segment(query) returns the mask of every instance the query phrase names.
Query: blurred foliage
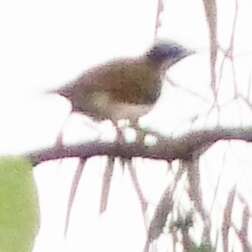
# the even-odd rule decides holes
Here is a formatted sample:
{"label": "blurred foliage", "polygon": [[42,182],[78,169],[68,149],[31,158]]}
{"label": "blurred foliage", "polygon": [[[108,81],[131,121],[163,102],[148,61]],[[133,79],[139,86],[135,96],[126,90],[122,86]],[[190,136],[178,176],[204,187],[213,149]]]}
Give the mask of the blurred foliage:
{"label": "blurred foliage", "polygon": [[35,182],[33,176],[32,166],[29,161],[21,157],[9,157],[0,157],[0,252],[31,252],[33,247],[34,241],[39,228],[39,208],[37,191]]}
{"label": "blurred foliage", "polygon": [[207,244],[203,244],[205,243],[198,245],[193,244],[195,245],[192,246],[192,250],[191,248],[190,252],[214,252],[215,250],[211,245]]}

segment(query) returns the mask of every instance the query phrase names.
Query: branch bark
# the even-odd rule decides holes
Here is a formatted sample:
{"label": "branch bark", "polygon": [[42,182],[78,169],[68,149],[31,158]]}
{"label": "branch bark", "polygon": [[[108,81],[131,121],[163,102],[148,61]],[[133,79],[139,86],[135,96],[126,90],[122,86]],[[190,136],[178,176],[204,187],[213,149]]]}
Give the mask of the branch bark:
{"label": "branch bark", "polygon": [[73,158],[75,157],[84,159],[92,157],[105,155],[130,159],[134,157],[140,157],[144,158],[165,160],[169,162],[176,159],[187,160],[191,160],[193,156],[200,154],[216,142],[220,140],[242,140],[248,142],[252,142],[252,127],[243,128],[239,127],[235,128],[229,128],[217,127],[212,129],[196,130],[177,137],[158,137],[156,144],[151,146],[138,143],[131,143],[121,144],[117,142],[113,143],[91,142],[78,145],[64,146],[58,146],[51,148],[40,150],[25,154],[26,157],[35,165],[46,161],[64,158]]}

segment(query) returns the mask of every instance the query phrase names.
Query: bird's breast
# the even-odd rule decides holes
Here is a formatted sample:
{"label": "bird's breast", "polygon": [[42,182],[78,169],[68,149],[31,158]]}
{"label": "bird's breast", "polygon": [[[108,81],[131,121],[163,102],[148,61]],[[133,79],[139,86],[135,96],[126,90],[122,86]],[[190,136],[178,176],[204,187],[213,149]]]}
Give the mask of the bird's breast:
{"label": "bird's breast", "polygon": [[121,103],[117,103],[115,104],[114,104],[110,107],[111,117],[113,121],[117,121],[121,119],[128,119],[132,121],[136,121],[138,118],[146,114],[151,110],[153,106],[151,105],[141,105]]}
{"label": "bird's breast", "polygon": [[117,121],[121,119],[125,119],[136,120],[140,117],[149,112],[152,108],[154,104],[137,104],[122,102],[116,100],[112,98],[109,92],[103,91],[94,92],[85,99],[85,103],[82,104],[81,110],[84,111],[91,116],[95,117],[97,119],[110,119],[114,121]]}

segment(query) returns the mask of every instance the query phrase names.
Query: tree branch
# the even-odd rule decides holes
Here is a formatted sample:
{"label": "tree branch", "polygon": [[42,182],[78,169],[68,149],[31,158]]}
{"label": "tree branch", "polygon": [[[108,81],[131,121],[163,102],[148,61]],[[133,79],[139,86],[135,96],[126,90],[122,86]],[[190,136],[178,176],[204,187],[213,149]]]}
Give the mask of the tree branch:
{"label": "tree branch", "polygon": [[150,146],[137,143],[130,143],[123,144],[117,143],[113,143],[91,142],[78,145],[64,146],[58,146],[51,148],[35,151],[24,155],[34,163],[32,164],[36,165],[42,162],[52,160],[64,158],[73,158],[75,157],[84,159],[96,156],[106,155],[110,156],[126,158],[138,157],[171,161],[176,159],[187,160],[191,160],[192,156],[200,154],[214,143],[220,140],[242,140],[248,142],[252,142],[252,127],[243,128],[239,127],[235,128],[229,128],[217,127],[213,129],[196,130],[178,137],[158,137],[157,144]]}

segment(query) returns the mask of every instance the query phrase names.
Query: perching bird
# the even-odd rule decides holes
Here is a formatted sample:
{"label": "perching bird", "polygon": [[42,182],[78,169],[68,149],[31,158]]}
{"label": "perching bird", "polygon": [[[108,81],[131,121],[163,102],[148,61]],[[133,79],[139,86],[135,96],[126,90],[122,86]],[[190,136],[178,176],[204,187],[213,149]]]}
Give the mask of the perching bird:
{"label": "perching bird", "polygon": [[165,42],[161,41],[156,43],[143,55],[137,58],[130,58],[118,59],[99,65],[88,70],[80,76],[77,80],[51,92],[56,93],[68,99],[72,105],[72,112],[80,112],[91,117],[95,120],[101,120],[110,119],[115,125],[119,119],[128,119],[133,123],[141,116],[149,112],[160,96],[163,78],[167,70],[173,65],[182,59],[194,53],[194,51],[189,50],[178,44],[173,42]]}

